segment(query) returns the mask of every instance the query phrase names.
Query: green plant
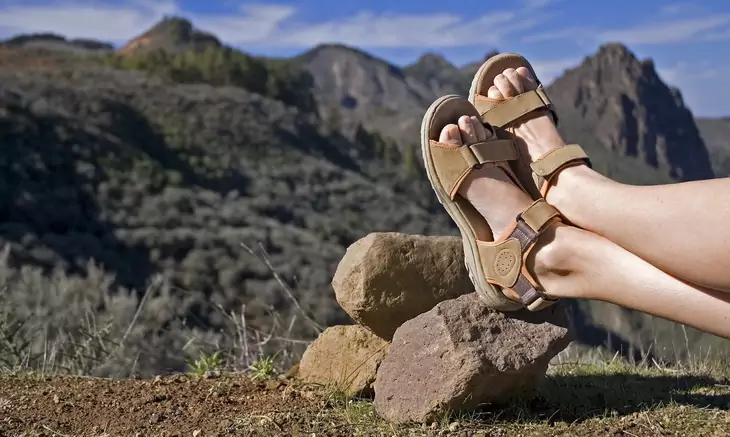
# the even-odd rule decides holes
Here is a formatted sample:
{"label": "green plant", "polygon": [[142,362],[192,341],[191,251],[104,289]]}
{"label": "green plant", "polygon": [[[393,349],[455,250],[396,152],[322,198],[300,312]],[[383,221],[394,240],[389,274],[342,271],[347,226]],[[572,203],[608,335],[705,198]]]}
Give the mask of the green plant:
{"label": "green plant", "polygon": [[278,352],[272,356],[261,356],[256,360],[249,366],[249,370],[251,370],[252,374],[251,376],[253,380],[264,380],[273,378],[276,375],[275,360],[278,354]]}
{"label": "green plant", "polygon": [[204,375],[206,372],[220,370],[224,364],[219,351],[217,351],[209,355],[204,353],[201,353],[199,358],[194,361],[188,360],[187,363],[195,375],[200,376]]}

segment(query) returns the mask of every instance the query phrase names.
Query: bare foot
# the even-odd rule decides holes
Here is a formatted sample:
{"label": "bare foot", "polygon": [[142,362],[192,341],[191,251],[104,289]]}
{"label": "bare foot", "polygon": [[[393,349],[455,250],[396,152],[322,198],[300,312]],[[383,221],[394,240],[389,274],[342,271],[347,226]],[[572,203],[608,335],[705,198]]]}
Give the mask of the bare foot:
{"label": "bare foot", "polygon": [[[517,216],[533,203],[533,199],[513,182],[504,170],[498,167],[485,167],[472,170],[461,185],[457,193],[469,201],[484,218],[490,229],[475,224],[476,237],[484,242],[501,239],[514,223]],[[537,281],[556,274],[555,266],[564,260],[566,251],[562,250],[553,243],[555,231],[562,226],[552,226],[545,231],[546,238],[539,240],[534,248],[525,260],[527,269]],[[459,118],[458,123],[445,126],[440,135],[439,142],[458,145],[475,143],[487,139],[492,133],[487,131],[478,118],[465,115]],[[520,299],[514,292],[504,293],[513,299]]]}
{"label": "bare foot", "polygon": [[[549,115],[539,115],[531,114],[522,121],[518,120],[513,126],[515,135],[525,142],[530,156],[533,161],[549,151],[566,145]],[[488,97],[495,99],[508,99],[537,88],[537,83],[526,67],[515,69],[510,68],[495,77],[494,84],[488,91]]]}
{"label": "bare foot", "polygon": [[[516,216],[532,203],[530,197],[514,184],[505,171],[495,166],[472,170],[460,187],[459,194],[468,200],[487,221],[495,239],[501,237],[513,223]],[[458,125],[450,124],[443,129],[440,135],[440,142],[459,145],[466,143],[471,144],[487,139],[488,132],[477,118],[464,115],[458,121]],[[488,241],[489,236],[477,229],[478,238]]]}

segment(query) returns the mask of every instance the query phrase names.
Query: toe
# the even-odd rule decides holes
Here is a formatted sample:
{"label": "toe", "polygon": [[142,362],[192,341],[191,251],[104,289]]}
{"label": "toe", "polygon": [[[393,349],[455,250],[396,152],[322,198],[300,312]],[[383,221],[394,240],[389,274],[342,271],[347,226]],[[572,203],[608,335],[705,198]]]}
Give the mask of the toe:
{"label": "toe", "polygon": [[454,124],[450,124],[445,126],[441,132],[439,142],[444,143],[450,144],[461,145],[462,141],[459,127]]}
{"label": "toe", "polygon": [[495,85],[499,90],[503,96],[508,98],[513,97],[517,95],[516,91],[507,77],[503,74],[500,74],[495,77],[494,82]]}
{"label": "toe", "polygon": [[492,99],[503,99],[504,97],[497,87],[496,86],[492,86],[488,89],[487,96],[488,97]]}
{"label": "toe", "polygon": [[459,117],[458,124],[462,140],[467,144],[473,144],[478,142],[476,127],[472,122],[472,117],[466,115]]}
{"label": "toe", "polygon": [[476,137],[478,141],[484,141],[488,138],[488,134],[486,129],[479,118],[475,116],[471,116],[471,122],[474,127],[476,133]]}
{"label": "toe", "polygon": [[519,67],[515,72],[521,77],[521,81],[524,91],[529,91],[533,90],[537,88],[537,81],[526,67]]}
{"label": "toe", "polygon": [[517,73],[517,71],[513,68],[508,68],[502,73],[509,81],[511,85],[517,93],[517,94],[521,94],[525,91],[523,85],[523,77]]}

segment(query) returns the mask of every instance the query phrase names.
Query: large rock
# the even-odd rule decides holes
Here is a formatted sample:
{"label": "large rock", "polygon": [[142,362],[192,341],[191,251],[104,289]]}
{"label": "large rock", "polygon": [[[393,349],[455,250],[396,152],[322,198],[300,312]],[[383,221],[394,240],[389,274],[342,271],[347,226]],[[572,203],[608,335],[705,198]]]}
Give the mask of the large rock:
{"label": "large rock", "polygon": [[347,326],[334,326],[327,329],[307,348],[299,364],[298,373],[299,378],[305,382],[323,385],[340,389],[351,395],[372,395],[372,385],[375,379],[377,370],[387,351],[388,342],[376,336],[362,326],[356,325]]}
{"label": "large rock", "polygon": [[343,309],[357,322],[366,326],[383,339],[389,340],[400,325],[418,315],[429,310],[439,303],[474,291],[464,264],[462,240],[458,237],[431,237],[398,233],[372,233],[350,245],[338,266],[332,282],[337,300]]}
{"label": "large rock", "polygon": [[572,338],[564,305],[557,305],[537,313],[525,311],[501,313],[489,309],[473,294],[440,303],[435,308],[403,324],[396,332],[385,359],[378,370],[375,386],[375,408],[381,416],[393,422],[400,423],[411,421],[424,422],[432,421],[445,411],[467,411],[485,403],[506,401],[514,397],[528,397],[534,394],[537,387],[544,377],[549,361],[569,344]]}

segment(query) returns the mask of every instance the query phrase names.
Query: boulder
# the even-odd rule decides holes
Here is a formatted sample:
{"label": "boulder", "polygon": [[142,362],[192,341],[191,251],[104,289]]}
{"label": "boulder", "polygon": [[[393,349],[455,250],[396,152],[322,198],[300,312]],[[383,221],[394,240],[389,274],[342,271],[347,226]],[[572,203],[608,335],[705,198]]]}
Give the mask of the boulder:
{"label": "boulder", "polygon": [[388,342],[376,336],[364,327],[356,325],[334,326],[326,329],[319,336],[306,350],[299,364],[297,372],[299,378],[305,382],[340,389],[350,395],[372,395],[372,385],[375,379],[377,370],[387,351]]}
{"label": "boulder", "polygon": [[433,421],[446,411],[456,412],[472,410],[486,403],[499,403],[516,397],[527,398],[533,396],[547,369],[550,360],[570,344],[572,337],[564,304],[558,304],[536,313],[525,310],[503,313],[490,309],[473,293],[447,301],[403,324],[395,333],[386,358],[380,366],[374,387],[376,411],[384,418],[395,423]]}
{"label": "boulder", "polygon": [[339,264],[333,278],[332,283],[338,303],[354,320],[368,328],[383,339],[390,340],[398,327],[405,322],[430,309],[440,302],[473,292],[474,288],[464,264],[462,240],[458,237],[409,235],[401,233],[371,233],[351,245]]}

